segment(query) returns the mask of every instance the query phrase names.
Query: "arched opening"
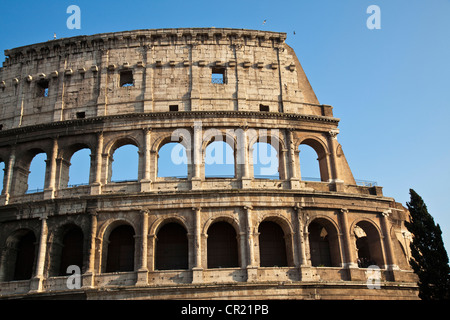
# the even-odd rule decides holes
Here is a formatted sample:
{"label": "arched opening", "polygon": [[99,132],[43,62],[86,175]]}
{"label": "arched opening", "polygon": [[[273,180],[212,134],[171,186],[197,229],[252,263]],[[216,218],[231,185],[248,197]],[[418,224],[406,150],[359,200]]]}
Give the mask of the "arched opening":
{"label": "arched opening", "polygon": [[46,170],[46,163],[47,157],[46,153],[41,152],[35,155],[32,160],[29,167],[28,181],[28,185],[26,193],[33,193],[40,192],[44,191],[45,184]]}
{"label": "arched opening", "polygon": [[277,151],[272,144],[264,142],[256,142],[253,146],[253,151],[252,155],[253,163],[253,170],[254,178],[259,179],[280,179],[279,164],[279,157]]}
{"label": "arched opening", "polygon": [[357,223],[353,231],[355,237],[357,252],[357,263],[360,268],[366,268],[372,265],[376,265],[382,267],[384,263],[381,244],[381,239],[378,231],[375,226],[371,223],[367,221],[362,221]]}
{"label": "arched opening", "polygon": [[170,142],[165,144],[159,149],[158,154],[158,167],[157,176],[159,177],[188,178],[188,162],[186,149],[181,143],[175,142]]}
{"label": "arched opening", "polygon": [[263,221],[259,226],[258,230],[259,234],[260,263],[260,267],[283,267],[288,265],[287,261],[285,237],[284,233],[282,229],[277,223],[270,221]]}
{"label": "arched opening", "polygon": [[135,242],[134,237],[135,233],[133,228],[129,225],[121,225],[112,230],[108,239],[108,244],[106,265],[105,272],[125,272],[134,270],[134,260]]}
{"label": "arched opening", "polygon": [[300,144],[298,148],[299,152],[299,158],[301,177],[302,180],[311,181],[328,181],[330,177],[328,170],[327,157],[327,153],[322,144],[318,141],[314,139],[306,139]]}
{"label": "arched opening", "polygon": [[341,262],[338,238],[337,230],[330,221],[322,218],[318,218],[311,222],[308,227],[310,252],[311,265],[315,267],[336,267],[340,266]]}
{"label": "arched opening", "polygon": [[238,251],[236,232],[232,225],[224,221],[220,221],[212,224],[208,229],[207,246],[207,264],[208,268],[218,268],[237,267],[239,266]]}
{"label": "arched opening", "polygon": [[68,187],[74,187],[82,185],[88,185],[90,180],[91,152],[89,148],[82,148],[74,153],[70,159],[70,164],[68,183]]}
{"label": "arched opening", "polygon": [[321,181],[320,169],[319,165],[318,158],[316,151],[311,147],[303,144],[299,146],[299,153],[301,172],[301,180],[308,181]]}
{"label": "arched opening", "polygon": [[33,232],[29,231],[21,236],[15,248],[16,250],[16,255],[15,260],[13,280],[27,280],[32,278],[33,274],[34,265],[35,259],[35,252],[36,238]]}
{"label": "arched opening", "polygon": [[82,230],[78,227],[72,225],[65,233],[62,239],[61,257],[60,261],[59,276],[67,275],[67,269],[70,265],[74,265],[78,266],[82,271],[83,267],[83,244],[84,238]]}
{"label": "arched opening", "polygon": [[139,149],[134,145],[130,144],[126,144],[121,146],[116,149],[113,154],[110,158],[111,163],[110,168],[110,172],[109,176],[111,182],[119,182],[138,181],[139,154],[138,153]]}
{"label": "arched opening", "polygon": [[208,145],[205,150],[205,178],[235,178],[235,165],[234,150],[227,142],[223,141],[214,141]]}
{"label": "arched opening", "polygon": [[188,244],[187,233],[184,227],[177,223],[168,223],[161,227],[157,234],[156,246],[155,269],[158,270],[165,270],[188,269]]}

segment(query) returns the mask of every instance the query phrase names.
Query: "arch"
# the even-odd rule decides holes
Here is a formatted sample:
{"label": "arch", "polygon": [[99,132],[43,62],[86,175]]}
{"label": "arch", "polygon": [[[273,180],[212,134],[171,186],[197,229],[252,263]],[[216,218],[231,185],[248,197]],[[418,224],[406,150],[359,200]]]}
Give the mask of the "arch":
{"label": "arch", "polygon": [[3,281],[20,280],[27,280],[32,278],[34,272],[37,244],[37,239],[34,232],[29,229],[20,229],[13,232],[6,240],[6,244],[3,251],[1,270],[1,277]]}
{"label": "arch", "polygon": [[155,270],[165,270],[188,269],[189,260],[187,231],[182,225],[176,222],[168,222],[159,228],[156,239],[155,256]]}
{"label": "arch", "polygon": [[149,230],[148,235],[157,237],[156,236],[158,232],[165,224],[172,223],[177,223],[181,225],[184,229],[188,230],[186,219],[182,216],[181,216],[176,213],[170,213],[161,217],[160,217],[149,226]]}
{"label": "arch", "polygon": [[205,174],[205,178],[234,178],[236,175],[236,170],[235,151],[232,146],[228,142],[224,141],[211,141],[206,147],[204,152]]}
{"label": "arch", "polygon": [[166,177],[187,178],[189,169],[188,166],[188,157],[186,147],[182,143],[178,142],[168,142],[163,144],[158,151],[157,168],[157,177]]}
{"label": "arch", "polygon": [[250,151],[255,143],[259,142],[268,143],[272,145],[277,150],[286,149],[286,143],[284,139],[280,133],[280,130],[276,129],[270,129],[270,132],[266,129],[260,129],[257,131],[254,129],[247,130],[248,142],[248,147]]}
{"label": "arch", "polygon": [[267,214],[262,215],[258,223],[258,227],[262,222],[269,221],[273,222],[279,225],[286,237],[293,233],[293,227],[290,221],[280,214],[267,213]]}
{"label": "arch", "polygon": [[164,145],[171,142],[177,143],[181,143],[185,147],[188,152],[188,156],[190,154],[191,146],[191,133],[188,129],[180,128],[176,128],[173,132],[169,133],[164,133],[155,138],[151,146],[151,152],[155,153]]}
{"label": "arch", "polygon": [[320,167],[318,155],[314,149],[308,145],[304,144],[300,144],[298,148],[299,154],[299,159],[301,176],[301,180],[306,181],[315,181],[317,180],[322,181],[320,170]]}
{"label": "arch", "polygon": [[230,214],[231,215],[224,215],[216,217],[211,217],[207,220],[203,226],[202,231],[202,235],[207,235],[208,230],[210,226],[214,223],[219,222],[225,222],[230,224],[234,229],[237,235],[240,231],[240,226],[239,222],[235,217]]}
{"label": "arch", "polygon": [[342,261],[340,249],[338,228],[332,220],[327,217],[317,217],[308,224],[308,235],[310,254],[311,265],[315,267],[319,266],[328,267],[338,267],[342,265]]}
{"label": "arch", "polygon": [[251,161],[253,168],[253,177],[257,179],[280,179],[280,154],[271,144],[262,142],[256,142],[253,146],[251,156]]}
{"label": "arch", "polygon": [[119,218],[111,218],[106,221],[100,226],[99,227],[97,234],[97,238],[103,239],[106,243],[111,231],[112,231],[117,227],[125,224],[128,225],[132,226],[134,230],[136,230],[136,226],[135,226],[133,221],[127,217],[121,217]]}
{"label": "arch", "polygon": [[135,260],[135,238],[134,240],[135,233],[134,228],[129,224],[125,223],[122,221],[116,221],[115,223],[111,224],[105,234],[107,237],[104,247],[106,258],[104,272],[125,272],[134,270]]}
{"label": "arch", "polygon": [[381,238],[381,232],[377,225],[374,222],[367,219],[362,219],[354,222],[351,229],[351,233],[355,241],[355,245],[357,252],[357,263],[360,268],[366,268],[371,265],[376,265],[382,268],[385,265]]}
{"label": "arch", "polygon": [[265,220],[260,223],[258,228],[259,236],[260,265],[262,267],[281,267],[288,266],[287,252],[286,248],[285,233],[281,227],[275,222],[269,220]]}
{"label": "arch", "polygon": [[132,144],[124,144],[114,149],[114,153],[110,155],[109,159],[108,174],[108,182],[117,182],[134,181],[138,181],[139,177],[139,149],[136,145]]}
{"label": "arch", "polygon": [[[125,134],[115,138],[105,144],[104,152],[107,156],[106,161],[106,166],[107,170],[106,175],[106,183],[115,182],[136,181],[139,179],[140,157],[140,143],[135,137],[129,134]],[[137,151],[133,157],[133,153],[137,149]],[[116,159],[113,159],[115,155]]]}
{"label": "arch", "polygon": [[[13,176],[11,189],[13,194],[19,195],[24,194],[29,190],[34,192],[38,191],[42,191],[45,185],[45,179],[47,168],[46,164],[44,160],[44,155],[48,158],[48,154],[44,150],[40,148],[31,148],[17,152],[16,161],[13,170]],[[33,173],[32,177],[37,175],[37,181],[32,183],[32,184],[29,188],[29,180],[35,180],[35,178],[30,179],[30,169],[31,163],[35,157],[40,154],[44,154],[36,159],[36,163],[39,162],[41,163],[37,165],[37,168],[33,168]]]}
{"label": "arch", "polygon": [[[302,144],[305,145],[313,149],[317,155],[318,167],[321,181],[327,181],[331,178],[329,170],[327,155],[329,154],[328,148],[326,144],[320,139],[316,137],[310,136],[305,137],[298,143],[297,150],[301,151]],[[303,164],[301,158],[299,160],[301,169]],[[300,152],[298,157],[301,157],[301,152]],[[302,171],[302,180],[304,175]],[[311,165],[310,161],[307,165]],[[314,163],[314,160],[311,161]]]}
{"label": "arch", "polygon": [[214,222],[209,226],[207,234],[207,268],[216,268],[239,267],[239,258],[237,234],[235,228],[228,222],[222,220]]}
{"label": "arch", "polygon": [[44,151],[35,155],[30,163],[27,184],[28,184],[27,193],[41,192],[44,190],[46,182],[47,155]]}
{"label": "arch", "polygon": [[[282,169],[282,164],[286,162],[286,152],[281,152],[286,150],[286,144],[278,129],[271,129],[268,133],[268,129],[260,129],[257,131],[251,128],[247,133],[249,144],[248,142],[249,158],[249,164],[253,170],[253,178],[284,179],[287,177],[287,173]],[[256,170],[255,167],[255,162],[256,164]]]}
{"label": "arch", "polygon": [[202,153],[205,154],[205,151],[208,146],[209,145],[214,142],[218,142],[218,141],[227,143],[231,148],[234,152],[236,148],[237,144],[237,136],[240,132],[233,130],[229,129],[224,132],[218,129],[208,129],[203,133],[202,144]]}
{"label": "arch", "polygon": [[63,276],[67,275],[67,267],[71,265],[77,265],[82,271],[83,269],[84,236],[82,229],[78,226],[72,223],[69,223],[59,228],[53,237],[51,253],[51,260],[49,270],[50,276]]}
{"label": "arch", "polygon": [[127,134],[114,138],[107,143],[106,143],[104,147],[104,153],[110,155],[110,156],[119,148],[126,145],[133,145],[140,149],[140,144],[138,140],[134,136]]}
{"label": "arch", "polygon": [[61,163],[61,186],[65,187],[66,186],[73,187],[71,186],[85,185],[90,183],[91,171],[91,158],[92,150],[88,146],[80,144],[72,154],[67,158],[66,162],[64,157]]}

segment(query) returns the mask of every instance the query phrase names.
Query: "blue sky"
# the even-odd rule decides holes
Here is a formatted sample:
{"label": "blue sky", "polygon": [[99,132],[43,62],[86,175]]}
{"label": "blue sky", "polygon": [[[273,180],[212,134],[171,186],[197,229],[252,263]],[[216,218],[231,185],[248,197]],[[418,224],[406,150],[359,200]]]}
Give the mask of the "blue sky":
{"label": "blue sky", "polygon": [[[55,32],[58,38],[134,29],[190,27],[222,27],[254,29],[287,32],[287,42],[295,51],[320,102],[334,106],[334,115],[341,119],[338,137],[355,178],[376,181],[382,186],[385,195],[393,197],[404,205],[409,199],[409,188],[415,189],[424,199],[430,212],[441,226],[446,247],[450,249],[450,221],[449,208],[446,202],[450,188],[450,140],[448,132],[450,111],[450,0],[421,1],[417,0],[378,0],[254,1],[250,0],[230,1],[85,1],[42,0],[38,1],[11,1],[0,10],[0,60],[4,61],[3,50],[52,39]],[[66,25],[68,5],[77,4],[81,10],[81,30],[69,30]],[[368,30],[366,21],[370,15],[365,12],[369,5],[378,5],[381,10],[381,30]]]}

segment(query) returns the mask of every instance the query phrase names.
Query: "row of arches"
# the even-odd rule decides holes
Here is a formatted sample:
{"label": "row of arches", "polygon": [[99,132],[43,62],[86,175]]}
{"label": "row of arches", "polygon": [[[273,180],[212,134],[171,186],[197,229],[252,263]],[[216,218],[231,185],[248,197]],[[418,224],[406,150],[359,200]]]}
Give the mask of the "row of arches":
{"label": "row of arches", "polygon": [[[59,174],[58,188],[72,187],[91,184],[94,179],[93,167],[94,163],[91,151],[86,145],[79,145],[72,147],[72,152],[66,153],[68,158],[62,158]],[[43,150],[35,149],[29,151],[28,156],[22,159],[23,167],[18,174],[17,193],[31,193],[43,191],[45,187],[49,169],[47,155]],[[223,141],[213,141],[205,148],[204,163],[204,178],[235,178],[238,170],[236,160],[235,152],[230,145]],[[166,142],[158,151],[156,173],[156,178],[187,178],[191,175],[188,163],[187,150],[183,144],[176,142]],[[137,146],[128,142],[115,149],[110,158],[110,165],[108,169],[108,182],[139,181],[139,150]],[[256,142],[253,148],[252,157],[253,177],[257,179],[280,179],[280,162],[279,153],[270,143]],[[301,180],[323,180],[325,176],[321,175],[320,162],[316,151],[310,146],[303,144],[298,147],[301,169]],[[5,162],[0,159],[0,187],[3,191],[5,166]],[[25,187],[19,187],[20,181],[24,182]]]}
{"label": "row of arches", "polygon": [[[190,257],[194,254],[188,231],[181,221],[171,219],[159,227],[154,238],[153,270],[181,270],[191,268]],[[80,227],[74,224],[68,224],[59,228],[48,242],[48,276],[65,276],[69,265],[78,265],[82,270],[86,270],[87,257],[89,254],[87,238]],[[101,252],[102,262],[99,268],[101,273],[137,271],[137,239],[139,239],[133,226],[124,221],[116,221],[103,236]],[[38,242],[34,231],[20,228],[9,236],[2,251],[0,271],[0,281],[26,280],[32,278],[36,263]],[[206,265],[207,269],[242,267],[241,257],[240,233],[232,223],[218,219],[210,224],[206,232]],[[330,220],[323,218],[316,218],[307,226],[306,239],[308,256],[312,267],[343,267],[343,257],[339,232]],[[265,219],[258,225],[255,242],[258,249],[258,267],[282,267],[293,266],[294,249],[289,244],[289,236],[283,226],[270,219]],[[384,266],[384,261],[380,235],[377,229],[371,222],[362,220],[353,227],[353,236],[359,267],[367,267],[371,265]]]}

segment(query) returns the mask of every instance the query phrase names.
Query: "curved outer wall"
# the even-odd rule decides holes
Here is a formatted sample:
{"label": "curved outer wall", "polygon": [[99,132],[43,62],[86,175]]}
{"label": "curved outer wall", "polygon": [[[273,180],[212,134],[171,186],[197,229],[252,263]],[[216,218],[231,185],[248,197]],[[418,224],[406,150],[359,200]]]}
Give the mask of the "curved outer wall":
{"label": "curved outer wall", "polygon": [[[416,278],[408,266],[409,246],[403,223],[409,213],[391,198],[383,196],[381,187],[357,185],[337,139],[339,119],[333,117],[332,107],[319,103],[294,52],[285,42],[285,33],[246,30],[212,29],[193,29],[140,30],[61,39],[5,51],[7,58],[0,70],[0,159],[5,165],[0,211],[0,297],[73,297],[93,299],[188,298],[373,299],[417,299]],[[188,266],[184,269],[161,270],[157,268],[163,228],[175,222],[185,230]],[[212,268],[208,229],[216,222],[226,223],[235,233],[237,266]],[[73,225],[82,233],[81,288],[68,289],[66,276],[55,271],[63,259],[64,237]],[[222,137],[232,148],[235,162],[234,177],[206,178],[204,155],[208,144]],[[184,179],[158,177],[158,151],[169,141],[180,142],[187,149],[188,173]],[[132,271],[109,272],[107,267],[114,230],[125,225],[133,229]],[[139,148],[138,181],[111,182],[113,155],[116,149],[128,143]],[[279,179],[260,179],[253,174],[253,145],[266,138],[277,147]],[[262,222],[281,231],[286,265],[261,266],[261,257],[270,240],[263,239]],[[91,153],[89,185],[68,187],[70,161],[73,153],[87,147]],[[362,231],[369,240],[369,249],[379,268],[379,290],[367,286],[371,270],[358,267],[358,240]],[[304,143],[317,151],[321,181],[302,181],[298,149]],[[30,279],[15,279],[21,240],[27,232],[36,238]],[[27,193],[30,161],[41,151],[47,156],[44,191]],[[313,229],[318,226],[326,233],[330,260],[329,267],[316,263]],[[121,87],[121,82],[131,75],[133,85]],[[217,83],[211,83],[212,72],[224,77]],[[172,138],[176,128],[183,138]]]}

